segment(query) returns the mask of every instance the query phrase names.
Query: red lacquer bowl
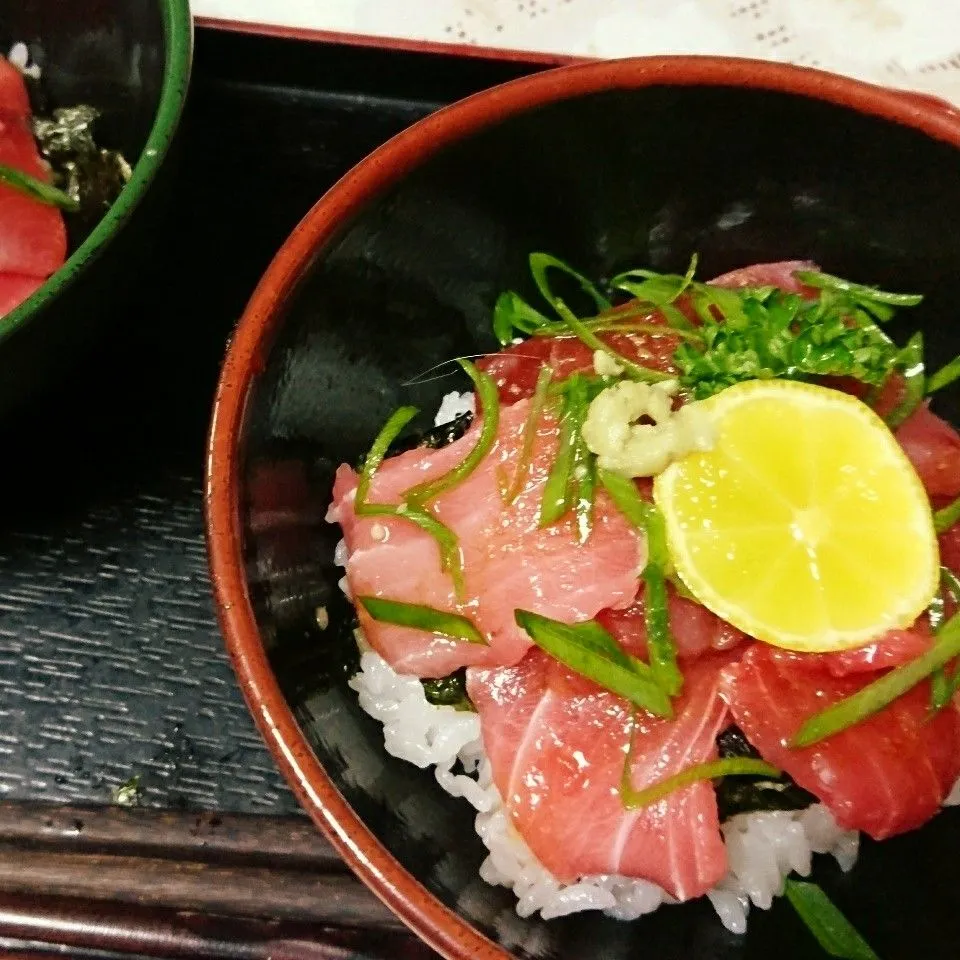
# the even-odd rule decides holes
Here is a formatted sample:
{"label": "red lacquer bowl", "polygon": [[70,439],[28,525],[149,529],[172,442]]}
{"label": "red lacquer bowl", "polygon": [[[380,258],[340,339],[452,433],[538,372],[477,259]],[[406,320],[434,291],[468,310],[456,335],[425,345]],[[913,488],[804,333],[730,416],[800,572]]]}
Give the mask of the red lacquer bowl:
{"label": "red lacquer bowl", "polygon": [[[777,955],[782,960],[811,956],[811,943],[783,903],[761,916],[744,939],[727,934],[705,903],[668,907],[629,925],[589,913],[551,922],[516,917],[511,893],[485,885],[476,874],[485,852],[472,830],[472,808],[443,794],[430,775],[384,754],[380,726],[362,713],[346,683],[352,654],[348,607],[337,591],[332,555],[339,531],[323,521],[334,467],[363,453],[388,413],[403,402],[434,408],[449,381],[401,386],[439,361],[492,348],[489,317],[498,291],[525,286],[528,251],[550,249],[593,276],[640,264],[677,271],[698,251],[704,277],[764,259],[812,258],[831,272],[929,295],[914,317],[923,327],[932,363],[960,352],[954,301],[960,258],[960,115],[933,98],[901,94],[820,72],[753,61],[706,58],[651,58],[563,67],[498,87],[440,111],[406,130],[359,164],[318,202],[280,250],[249,303],[227,353],[214,410],[208,459],[207,518],[211,566],[221,624],[247,702],[271,752],[307,811],[366,883],[418,934],[448,958],[579,957],[723,960]],[[960,849],[960,814],[947,813],[918,833],[864,850],[859,866],[847,878],[821,864],[817,876],[885,957],[955,958],[959,896],[953,864]],[[321,605],[331,618],[325,631],[316,620]]]}

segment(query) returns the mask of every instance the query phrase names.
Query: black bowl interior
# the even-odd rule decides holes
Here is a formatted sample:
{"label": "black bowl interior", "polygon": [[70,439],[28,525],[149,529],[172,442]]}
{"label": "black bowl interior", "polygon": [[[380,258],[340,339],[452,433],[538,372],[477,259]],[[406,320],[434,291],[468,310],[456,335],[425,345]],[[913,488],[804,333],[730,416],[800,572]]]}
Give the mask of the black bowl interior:
{"label": "black bowl interior", "polygon": [[[748,937],[728,935],[705,903],[666,908],[629,925],[589,914],[548,923],[516,917],[511,892],[486,886],[476,874],[485,851],[473,832],[471,807],[442,793],[430,775],[384,754],[380,725],[362,713],[346,683],[352,659],[348,608],[339,594],[331,553],[340,533],[324,521],[333,468],[362,454],[386,416],[403,402],[434,410],[443,393],[460,385],[455,376],[403,385],[443,359],[491,349],[490,314],[497,293],[509,286],[530,292],[526,255],[537,248],[554,252],[589,275],[604,276],[635,264],[682,271],[692,251],[700,253],[703,278],[752,262],[811,257],[832,273],[928,295],[908,321],[923,328],[933,365],[960,352],[954,301],[960,254],[960,152],[905,127],[797,96],[743,89],[657,87],[563,101],[515,116],[436,155],[370,204],[322,251],[293,295],[249,402],[244,441],[244,519],[249,578],[259,624],[282,688],[318,757],[351,805],[401,863],[441,900],[520,958],[649,957],[660,960],[821,956],[786,904],[754,912]],[[881,844],[865,843],[857,868],[845,877],[826,859],[816,865],[816,877],[886,959],[956,958],[959,898],[953,867],[960,848],[960,812],[946,812],[920,832]],[[957,419],[956,395],[937,398],[940,413]],[[332,628],[321,632],[314,616],[319,604],[331,610]]]}
{"label": "black bowl interior", "polygon": [[[99,146],[120,150],[131,165],[136,164],[154,122],[163,84],[165,54],[163,3],[158,0],[55,0],[19,0],[5,5],[0,14],[0,53],[6,54],[14,42],[27,43],[34,61],[42,68],[41,81],[29,84],[34,111],[46,113],[54,108],[82,103],[93,105],[101,112],[94,131]],[[68,219],[71,253],[82,242],[96,224]]]}

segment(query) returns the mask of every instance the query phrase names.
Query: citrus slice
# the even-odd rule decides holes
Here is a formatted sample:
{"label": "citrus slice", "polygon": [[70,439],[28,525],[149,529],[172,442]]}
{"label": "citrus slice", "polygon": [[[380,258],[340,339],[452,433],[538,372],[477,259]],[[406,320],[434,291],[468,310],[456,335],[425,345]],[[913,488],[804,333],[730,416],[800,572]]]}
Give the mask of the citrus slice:
{"label": "citrus slice", "polygon": [[664,517],[672,559],[683,582],[704,606],[755,638],[780,647],[803,652],[830,652],[861,646],[889,629],[906,627],[926,608],[938,587],[939,557],[930,504],[919,478],[889,429],[868,406],[851,396],[823,387],[790,381],[772,380],[738,383],[702,403],[716,428],[716,444],[710,451],[694,453],[677,460],[654,480],[654,498]]}

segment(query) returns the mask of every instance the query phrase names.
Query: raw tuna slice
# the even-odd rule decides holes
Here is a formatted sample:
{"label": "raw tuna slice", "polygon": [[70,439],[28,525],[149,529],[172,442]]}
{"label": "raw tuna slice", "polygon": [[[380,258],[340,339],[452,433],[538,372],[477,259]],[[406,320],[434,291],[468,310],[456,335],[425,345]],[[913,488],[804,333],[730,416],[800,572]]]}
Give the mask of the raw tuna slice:
{"label": "raw tuna slice", "polygon": [[0,273],[0,318],[10,312],[26,299],[42,285],[44,278],[11,274]]}
{"label": "raw tuna slice", "polygon": [[[538,650],[533,650],[517,666],[495,669],[470,668],[467,673],[468,692],[479,713],[484,744],[491,761],[493,777],[516,829],[545,867],[563,882],[591,874],[617,874],[654,881],[679,900],[695,898],[711,888],[727,871],[727,856],[720,836],[715,792],[710,782],[697,783],[644,809],[626,810],[618,791],[630,736],[631,710],[629,703],[574,674]],[[675,702],[676,719],[664,720],[640,711],[633,751],[632,777],[635,788],[644,787],[716,755],[715,737],[727,722],[727,710],[718,695],[719,668],[730,659],[716,656],[700,658],[685,670],[685,694]]]}
{"label": "raw tuna slice", "polygon": [[718,276],[709,282],[714,285],[727,288],[740,288],[750,286],[773,286],[790,293],[795,293],[805,296],[815,296],[818,291],[801,283],[793,274],[802,271],[815,271],[819,269],[817,265],[810,261],[793,260],[757,264],[734,270]]}
{"label": "raw tuna slice", "polygon": [[951,706],[929,719],[930,686],[926,681],[869,719],[805,749],[793,749],[786,745],[807,718],[862,688],[873,676],[835,677],[800,666],[804,657],[756,643],[739,662],[724,669],[721,691],[737,724],[764,758],[787,772],[797,784],[824,801],[842,828],[862,830],[877,840],[918,828],[935,814],[960,772],[960,713]]}
{"label": "raw tuna slice", "polygon": [[815,670],[825,669],[831,676],[839,677],[861,673],[870,673],[908,663],[927,651],[932,644],[932,634],[925,615],[909,629],[891,630],[875,641],[862,647],[837,653],[812,655],[803,658],[803,666],[812,665]]}
{"label": "raw tuna slice", "polygon": [[960,436],[954,428],[929,410],[928,406],[924,403],[895,431],[895,435],[917,471],[930,497],[955,497],[960,495]]}
{"label": "raw tuna slice", "polygon": [[[603,609],[629,606],[636,592],[636,577],[645,557],[645,543],[601,490],[596,498],[594,532],[580,545],[572,516],[542,530],[537,527],[542,491],[557,449],[556,422],[546,415],[541,422],[526,483],[516,503],[505,504],[500,483],[513,479],[530,402],[524,401],[500,410],[500,426],[495,447],[468,479],[433,501],[434,514],[459,535],[467,594],[458,608],[451,578],[442,572],[436,540],[403,518],[358,518],[353,508],[357,479],[355,472],[345,465],[338,470],[329,520],[341,523],[349,553],[347,579],[353,596],[371,595],[449,610],[462,610],[489,640],[489,646],[452,640],[413,629],[375,622],[361,610],[359,615],[369,643],[400,673],[440,677],[466,664],[511,665],[522,659],[531,642],[515,623],[514,610],[521,607],[568,623],[590,619]],[[372,483],[370,502],[399,503],[402,494],[418,482],[439,476],[461,462],[476,443],[480,425],[474,425],[460,440],[439,450],[413,450],[385,461]]]}
{"label": "raw tuna slice", "polygon": [[[572,337],[531,337],[500,352],[481,359],[478,363],[497,383],[502,403],[510,403],[532,395],[540,368],[546,363],[553,367],[558,378],[593,369],[593,351],[578,339]],[[645,366],[669,373],[676,372],[671,361],[679,342],[675,336],[634,333],[605,334],[601,338],[620,354]],[[718,286],[739,287],[750,285],[774,285],[790,292],[808,293],[813,291],[800,284],[793,275],[794,271],[816,269],[816,265],[807,261],[786,261],[755,265],[723,275],[709,282]],[[650,323],[666,323],[662,314],[654,313],[643,319]],[[610,313],[631,309],[632,305],[628,302]],[[684,310],[684,304],[678,300],[678,306]]]}
{"label": "raw tuna slice", "polygon": [[[746,635],[698,603],[680,596],[668,585],[668,606],[670,630],[676,643],[679,656],[684,659],[692,659],[709,652],[731,649],[748,639]],[[634,603],[624,610],[605,610],[595,618],[627,649],[640,658],[646,660],[645,598],[642,586]]]}
{"label": "raw tuna slice", "polygon": [[[0,184],[0,273],[14,273],[45,278],[61,267],[66,255],[66,231],[62,215],[57,208],[40,202],[11,187]],[[25,121],[0,114],[0,163],[14,167],[43,180],[50,180],[49,172],[41,161],[34,141]]]}
{"label": "raw tuna slice", "polygon": [[960,576],[960,524],[956,524],[939,537],[941,563],[950,569],[955,575]]}
{"label": "raw tuna slice", "polygon": [[28,95],[23,77],[19,70],[5,58],[0,57],[0,113],[4,113],[17,118],[26,119],[30,113],[30,108]]}
{"label": "raw tuna slice", "polygon": [[[540,369],[546,364],[552,366],[556,379],[562,379],[576,372],[593,370],[593,351],[575,336],[533,337],[479,360],[477,365],[491,376],[497,385],[502,403],[510,403],[532,395]],[[601,335],[601,339],[623,356],[640,364],[669,373],[675,372],[670,360],[679,343],[677,337],[666,335],[610,333]],[[662,315],[655,314],[645,318],[645,322],[664,323]]]}

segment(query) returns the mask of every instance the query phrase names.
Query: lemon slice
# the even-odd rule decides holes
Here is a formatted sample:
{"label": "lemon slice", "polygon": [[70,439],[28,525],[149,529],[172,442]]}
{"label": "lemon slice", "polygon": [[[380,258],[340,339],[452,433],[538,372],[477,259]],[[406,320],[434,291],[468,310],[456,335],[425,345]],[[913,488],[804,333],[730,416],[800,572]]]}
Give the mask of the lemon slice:
{"label": "lemon slice", "polygon": [[913,467],[883,421],[859,399],[828,388],[790,381],[771,380],[740,383],[702,402],[718,434],[714,449],[679,458],[654,480],[654,498],[665,519],[669,548],[679,576],[702,604],[749,635],[779,647],[806,652],[830,652],[861,646],[889,629],[906,627],[926,608],[938,587],[939,559],[929,500]]}

